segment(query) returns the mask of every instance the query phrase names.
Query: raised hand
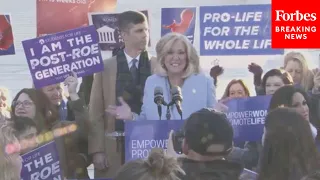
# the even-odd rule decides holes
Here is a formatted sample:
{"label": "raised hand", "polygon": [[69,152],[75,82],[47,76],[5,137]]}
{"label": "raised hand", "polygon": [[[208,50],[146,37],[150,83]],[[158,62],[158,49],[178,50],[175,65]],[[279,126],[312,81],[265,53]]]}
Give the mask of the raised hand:
{"label": "raised hand", "polygon": [[262,67],[261,69],[261,65],[260,67],[259,65],[255,63],[252,63],[248,65],[248,68],[249,72],[253,73],[255,75],[261,75],[263,72]]}
{"label": "raised hand", "polygon": [[211,68],[210,72],[210,76],[213,78],[217,78],[219,76],[223,74],[224,70],[224,68],[218,65],[215,65],[215,66]]}
{"label": "raised hand", "polygon": [[226,102],[232,99],[233,98],[228,97],[226,98],[225,98],[217,102],[214,107],[215,110],[218,111],[225,113],[228,112],[228,108],[229,110],[228,106],[225,105]]}
{"label": "raised hand", "polygon": [[71,94],[75,94],[77,93],[78,79],[77,74],[74,72],[72,72],[72,75],[66,78],[64,82],[64,85],[67,86],[68,90],[68,93]]}

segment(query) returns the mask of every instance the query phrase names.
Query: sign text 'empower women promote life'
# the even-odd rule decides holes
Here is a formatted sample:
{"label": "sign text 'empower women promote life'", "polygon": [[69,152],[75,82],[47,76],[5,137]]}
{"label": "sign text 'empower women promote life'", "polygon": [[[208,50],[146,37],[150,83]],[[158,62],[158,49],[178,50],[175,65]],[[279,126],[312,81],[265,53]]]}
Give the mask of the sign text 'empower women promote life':
{"label": "sign text 'empower women promote life'", "polygon": [[134,159],[145,158],[149,156],[150,151],[154,148],[158,148],[167,149],[167,142],[170,130],[178,131],[183,125],[184,121],[180,120],[161,121],[155,120],[146,120],[142,121],[131,121],[125,122],[125,158],[126,162]]}
{"label": "sign text 'empower women promote life'", "polygon": [[[167,149],[168,139],[170,130],[183,130],[184,120],[172,120],[168,121],[158,120],[145,120],[141,121],[125,121],[125,157],[126,162],[130,160],[142,158],[147,158],[152,148],[158,148]],[[229,109],[226,115],[234,130],[234,142],[255,141],[260,141],[262,137],[264,124],[265,124],[265,118],[267,114],[267,110],[272,96],[258,96],[254,97],[233,99],[226,103]]]}
{"label": "sign text 'empower women promote life'", "polygon": [[234,141],[242,142],[247,141],[257,141],[261,140],[262,135],[265,122],[265,118],[267,115],[270,102],[272,96],[254,96],[256,97],[240,98],[231,100],[225,104],[228,106],[228,111],[226,115],[232,126],[234,131]]}
{"label": "sign text 'empower women promote life'", "polygon": [[66,77],[70,76],[72,72],[76,73],[78,77],[81,77],[102,71],[104,68],[101,54],[98,43],[98,36],[94,26],[87,26],[89,27],[80,28],[45,36],[38,38],[27,40],[22,42],[24,50],[35,87],[38,88],[49,85],[62,82],[64,81]]}

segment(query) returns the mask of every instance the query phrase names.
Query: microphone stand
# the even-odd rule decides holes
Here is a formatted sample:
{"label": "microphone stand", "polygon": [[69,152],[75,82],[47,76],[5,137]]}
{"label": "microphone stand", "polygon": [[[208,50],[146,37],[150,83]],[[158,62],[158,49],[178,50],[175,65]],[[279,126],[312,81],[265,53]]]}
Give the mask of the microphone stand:
{"label": "microphone stand", "polygon": [[[171,117],[169,109],[169,106],[163,99],[160,106],[162,105],[166,107],[167,107],[166,117],[168,121],[169,120],[170,120]],[[159,120],[161,120],[162,112],[162,111],[163,110],[159,109],[159,105],[158,108]]]}
{"label": "microphone stand", "polygon": [[167,105],[167,109],[166,116],[167,120],[170,120],[171,119],[170,108],[169,110],[170,106],[171,103]]}
{"label": "microphone stand", "polygon": [[[172,101],[170,103],[165,106],[167,106],[167,110],[166,115],[167,120],[170,120],[171,118],[170,109],[169,109],[171,105],[172,107],[175,103],[176,102]],[[181,120],[183,120],[182,112],[179,111],[177,107],[177,110],[180,116]]]}

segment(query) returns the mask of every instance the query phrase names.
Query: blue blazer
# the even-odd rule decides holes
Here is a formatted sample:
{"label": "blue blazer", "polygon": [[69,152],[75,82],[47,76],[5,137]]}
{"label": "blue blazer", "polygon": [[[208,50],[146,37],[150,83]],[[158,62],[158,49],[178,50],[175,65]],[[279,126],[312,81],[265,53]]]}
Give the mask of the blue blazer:
{"label": "blue blazer", "polygon": [[[198,74],[196,75],[192,75],[185,79],[183,86],[181,88],[183,100],[181,104],[182,108],[183,116],[182,118],[185,119],[189,117],[192,113],[197,111],[203,108],[213,108],[216,101],[216,95],[215,88],[213,84],[213,79],[202,74]],[[156,86],[162,87],[164,99],[168,104],[171,100],[170,89],[168,78],[154,74],[148,77],[145,85],[144,92],[143,103],[140,115],[135,116],[136,120],[159,120],[158,110],[157,106],[154,102],[154,90]],[[180,120],[181,118],[175,106],[170,107],[171,120]],[[161,120],[166,120],[167,107],[162,106],[162,113]]]}

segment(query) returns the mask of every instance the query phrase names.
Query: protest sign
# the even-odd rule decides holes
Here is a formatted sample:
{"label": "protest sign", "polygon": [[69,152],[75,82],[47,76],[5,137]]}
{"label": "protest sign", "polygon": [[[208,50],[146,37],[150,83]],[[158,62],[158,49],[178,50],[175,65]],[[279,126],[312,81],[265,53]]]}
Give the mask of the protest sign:
{"label": "protest sign", "polygon": [[47,1],[41,0],[37,0],[36,5],[37,13],[36,11],[37,21],[37,37],[49,34],[53,34],[59,32],[66,31],[72,29],[81,27],[88,26],[88,18],[87,14],[90,12],[104,12],[109,11],[109,12],[114,10],[116,6],[117,0],[45,0]]}
{"label": "protest sign", "polygon": [[40,88],[49,85],[62,82],[70,75],[72,71],[80,77],[103,71],[104,67],[98,44],[98,36],[94,26],[90,26],[88,27],[80,28],[38,38],[27,40],[22,42],[24,50],[34,84],[36,88]]}
{"label": "protest sign", "polygon": [[271,98],[271,96],[255,96],[257,97],[241,98],[231,100],[225,104],[228,106],[228,111],[227,116],[233,127],[234,131],[234,140],[239,142],[248,141],[257,141],[261,140],[263,132],[264,124],[268,109]]}
{"label": "protest sign", "polygon": [[265,5],[242,5],[220,6],[208,6],[200,7],[200,55],[204,56],[219,55],[265,55],[284,54],[284,49],[271,49],[271,5],[263,4]]}
{"label": "protest sign", "polygon": [[126,162],[132,160],[142,158],[147,158],[152,148],[160,148],[167,149],[167,141],[170,130],[180,130],[183,125],[184,121],[180,120],[160,121],[162,120],[146,120],[142,121],[125,121],[125,158]]}
{"label": "protest sign", "polygon": [[13,33],[11,24],[10,19],[10,15],[6,15],[0,14],[0,56],[3,55],[11,55],[15,54],[15,49],[14,44]]}
{"label": "protest sign", "polygon": [[161,11],[161,36],[163,36],[168,33],[170,32],[174,32],[179,33],[185,35],[193,44],[194,38],[195,25],[196,17],[196,7],[191,7],[193,8],[162,8]]}
{"label": "protest sign", "polygon": [[[181,130],[184,122],[183,120],[164,121],[160,120],[147,120],[143,121],[125,121],[125,157],[126,161],[141,158],[147,158],[152,148],[160,148],[167,149],[167,141],[170,130]],[[264,123],[271,96],[255,96],[257,97],[242,98],[230,100],[226,105],[230,108],[227,114],[228,119],[233,127],[234,131],[234,140],[239,142],[248,141],[257,141],[261,140],[263,132]]]}
{"label": "protest sign", "polygon": [[[118,25],[118,19],[119,13],[110,13],[112,14],[106,13],[89,13],[88,15],[89,20],[89,24],[95,26],[99,36],[99,44],[102,51],[111,51],[116,48],[124,46],[124,43],[122,38],[121,37]],[[148,20],[148,11],[141,11],[147,18]],[[150,39],[149,40],[149,44],[148,42],[149,47],[151,46]]]}
{"label": "protest sign", "polygon": [[64,180],[60,165],[59,156],[57,150],[56,145],[54,141],[51,142],[46,144],[30,152],[23,155],[22,156],[22,165],[23,163],[21,174],[21,180],[43,180],[47,179],[54,180]]}

